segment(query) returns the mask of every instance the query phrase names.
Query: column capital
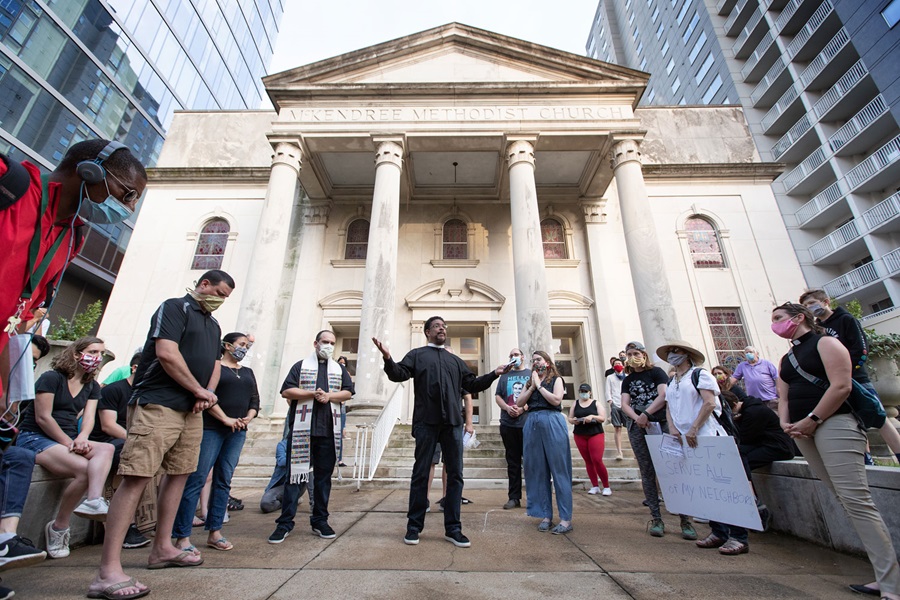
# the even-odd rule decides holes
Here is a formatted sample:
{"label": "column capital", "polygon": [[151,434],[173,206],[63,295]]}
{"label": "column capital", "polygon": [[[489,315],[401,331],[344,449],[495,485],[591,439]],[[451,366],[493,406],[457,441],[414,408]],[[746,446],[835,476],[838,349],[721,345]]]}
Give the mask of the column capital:
{"label": "column capital", "polygon": [[641,163],[640,140],[632,137],[624,138],[618,138],[614,137],[614,144],[611,153],[611,165],[614,170],[626,162],[636,162]]}
{"label": "column capital", "polygon": [[585,223],[606,223],[606,218],[605,207],[607,202],[607,198],[601,198],[599,199],[589,199],[583,200],[581,204],[583,211]]}
{"label": "column capital", "polygon": [[375,159],[376,168],[383,163],[390,163],[402,169],[402,162],[404,150],[401,138],[372,138],[376,144]]}
{"label": "column capital", "polygon": [[304,225],[326,225],[332,206],[332,201],[326,201],[324,202],[318,202],[309,204],[305,209],[303,216],[303,221]]}
{"label": "column capital", "polygon": [[533,166],[535,165],[534,146],[532,142],[524,139],[519,139],[509,143],[507,147],[507,157],[508,169],[521,162],[527,162]]}
{"label": "column capital", "polygon": [[302,152],[298,141],[274,140],[269,141],[273,145],[274,151],[272,158],[272,166],[279,164],[284,164],[294,169],[298,174],[302,166]]}

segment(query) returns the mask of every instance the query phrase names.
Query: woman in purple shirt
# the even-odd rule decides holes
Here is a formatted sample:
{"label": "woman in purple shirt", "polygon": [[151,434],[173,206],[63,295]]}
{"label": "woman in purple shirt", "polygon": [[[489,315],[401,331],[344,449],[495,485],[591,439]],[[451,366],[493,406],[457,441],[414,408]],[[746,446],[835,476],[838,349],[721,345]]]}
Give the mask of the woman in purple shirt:
{"label": "woman in purple shirt", "polygon": [[759,353],[755,348],[748,346],[744,350],[747,360],[739,364],[731,377],[734,383],[739,380],[744,380],[744,385],[747,395],[757,397],[773,410],[777,410],[777,399],[776,380],[778,376],[778,371],[774,364],[759,357]]}

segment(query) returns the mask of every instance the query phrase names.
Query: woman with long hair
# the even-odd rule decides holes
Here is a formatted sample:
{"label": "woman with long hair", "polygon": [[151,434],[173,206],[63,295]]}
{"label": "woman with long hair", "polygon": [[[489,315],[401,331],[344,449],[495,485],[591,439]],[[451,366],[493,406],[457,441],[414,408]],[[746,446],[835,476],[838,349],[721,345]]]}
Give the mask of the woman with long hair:
{"label": "woman with long hair", "polygon": [[[791,341],[791,350],[781,360],[779,377],[777,381],[779,419],[783,430],[794,439],[812,471],[837,497],[862,541],[875,572],[876,581],[868,584],[851,586],[854,590],[894,600],[900,599],[900,570],[890,534],[871,496],[863,460],[867,438],[846,401],[852,389],[850,354],[839,340],[823,333],[809,309],[800,304],[785,303],[772,311],[772,330],[781,337]],[[825,389],[809,380],[809,375],[827,381],[829,386]]]}
{"label": "woman with long hair", "polygon": [[232,477],[245,441],[247,427],[259,411],[259,396],[256,379],[252,370],[239,364],[244,357],[251,344],[246,333],[233,332],[224,336],[222,343],[221,376],[215,392],[218,398],[218,403],[203,413],[204,428],[197,469],[187,480],[172,532],[178,548],[197,552],[190,540],[192,522],[201,491],[212,469],[213,482],[204,527],[208,532],[207,547],[222,551],[233,550],[233,545],[221,533],[230,493]]}
{"label": "woman with long hair", "polygon": [[[69,555],[70,521],[72,514],[95,520],[105,520],[109,505],[103,497],[104,486],[114,456],[114,445],[89,440],[88,436],[93,430],[101,389],[96,379],[105,348],[103,340],[95,337],[84,337],[72,343],[53,359],[50,370],[40,376],[35,385],[35,401],[24,410],[16,445],[36,453],[35,462],[57,476],[71,479],[63,492],[56,518],[45,525],[47,551],[51,558],[63,558]],[[79,430],[79,413],[83,414]]]}
{"label": "woman with long hair", "polygon": [[735,395],[740,402],[745,401],[748,397],[745,391],[737,383],[732,377],[733,371],[725,365],[717,365],[710,370],[712,375],[716,380],[721,392],[730,392]]}
{"label": "woman with long hair", "polygon": [[[524,427],[523,440],[523,453],[527,493],[527,515],[542,519],[538,527],[541,532],[550,531],[554,534],[564,534],[572,531],[572,466],[568,427],[562,413],[562,401],[565,394],[564,381],[559,375],[554,363],[546,352],[536,350],[532,356],[532,375],[515,403],[520,407],[528,406],[529,417]],[[551,529],[553,513],[551,485],[551,476],[556,493],[557,506],[560,522]]]}

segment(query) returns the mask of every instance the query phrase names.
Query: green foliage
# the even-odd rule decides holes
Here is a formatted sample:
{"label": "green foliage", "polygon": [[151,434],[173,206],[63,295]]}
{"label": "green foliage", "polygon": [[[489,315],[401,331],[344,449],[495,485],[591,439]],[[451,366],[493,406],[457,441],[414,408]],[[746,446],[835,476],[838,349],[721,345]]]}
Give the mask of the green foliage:
{"label": "green foliage", "polygon": [[862,319],[862,309],[861,304],[856,298],[846,303],[844,307],[852,316],[858,320]]}
{"label": "green foliage", "polygon": [[900,335],[894,333],[884,334],[877,333],[872,329],[866,329],[865,331],[869,344],[869,359],[866,364],[866,366],[870,373],[875,374],[877,370],[874,365],[871,359],[886,359],[894,363],[895,367],[895,374],[900,375]]}
{"label": "green foliage", "polygon": [[52,328],[48,336],[50,339],[70,341],[74,341],[91,334],[97,322],[102,315],[103,305],[102,301],[98,300],[85,308],[83,312],[76,314],[71,321],[64,318],[59,318]]}

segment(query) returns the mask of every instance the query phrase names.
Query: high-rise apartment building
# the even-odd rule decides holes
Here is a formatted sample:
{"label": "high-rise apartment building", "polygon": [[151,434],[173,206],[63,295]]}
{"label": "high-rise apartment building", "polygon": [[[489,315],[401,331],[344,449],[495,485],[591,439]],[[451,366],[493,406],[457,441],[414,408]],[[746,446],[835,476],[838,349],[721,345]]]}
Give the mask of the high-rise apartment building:
{"label": "high-rise apartment building", "polygon": [[[251,109],[259,107],[264,89],[261,80],[272,57],[284,0],[0,0],[0,151],[52,171],[71,144],[90,138],[100,137],[123,142],[150,167],[155,164],[175,109]],[[67,317],[97,299],[107,299],[133,229],[133,219],[122,224],[103,227],[89,225],[83,250],[63,279],[53,311],[54,315]]]}
{"label": "high-rise apartment building", "polygon": [[[762,159],[786,163],[785,171],[772,186],[809,286],[822,286],[840,302],[859,300],[867,326],[881,325],[886,330],[900,330],[900,253],[900,26],[900,0],[628,0],[624,2],[600,1],[587,45],[588,55],[653,73],[643,104],[689,103],[741,102]],[[707,73],[697,66],[705,64],[707,51],[713,59]]]}

